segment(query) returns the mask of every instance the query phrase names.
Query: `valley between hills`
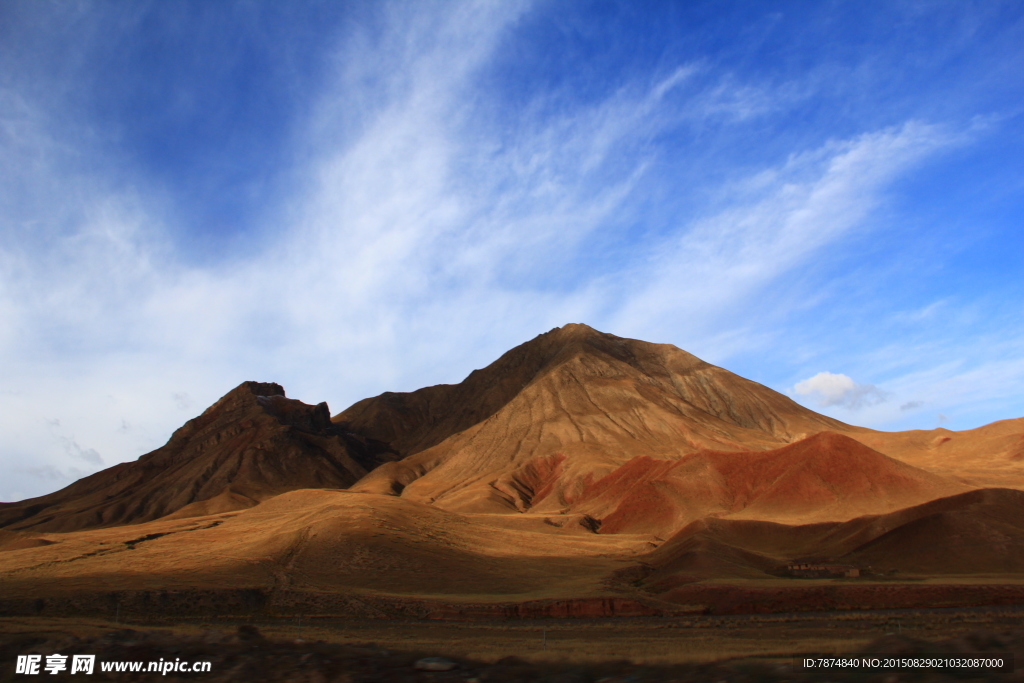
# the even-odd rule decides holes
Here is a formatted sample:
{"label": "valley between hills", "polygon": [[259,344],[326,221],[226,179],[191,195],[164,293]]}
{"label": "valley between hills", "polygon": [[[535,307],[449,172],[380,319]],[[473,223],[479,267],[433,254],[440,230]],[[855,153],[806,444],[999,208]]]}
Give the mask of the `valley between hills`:
{"label": "valley between hills", "polygon": [[569,324],[524,343],[459,383],[367,398],[332,416],[326,404],[310,405],[288,398],[277,383],[245,382],[175,432],[166,445],[131,462],[115,465],[47,496],[0,505],[0,612],[7,616],[218,615],[313,615],[367,619],[426,619],[675,616],[1013,605],[1024,603],[1024,417],[961,432],[938,430],[887,433],[851,426],[804,408],[787,397],[670,346],[621,338]]}

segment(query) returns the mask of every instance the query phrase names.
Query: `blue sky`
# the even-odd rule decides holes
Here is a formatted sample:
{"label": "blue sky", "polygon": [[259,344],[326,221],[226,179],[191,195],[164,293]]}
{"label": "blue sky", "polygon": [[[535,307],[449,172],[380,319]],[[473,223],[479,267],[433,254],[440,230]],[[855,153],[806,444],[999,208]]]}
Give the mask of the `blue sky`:
{"label": "blue sky", "polygon": [[507,350],[555,326],[578,321],[617,335],[673,344],[850,423],[882,429],[965,429],[1024,414],[1024,7],[1018,2],[295,2],[0,2],[0,501],[38,495],[162,445],[174,430],[243,380],[279,381],[292,397],[341,409],[365,396],[458,381]]}

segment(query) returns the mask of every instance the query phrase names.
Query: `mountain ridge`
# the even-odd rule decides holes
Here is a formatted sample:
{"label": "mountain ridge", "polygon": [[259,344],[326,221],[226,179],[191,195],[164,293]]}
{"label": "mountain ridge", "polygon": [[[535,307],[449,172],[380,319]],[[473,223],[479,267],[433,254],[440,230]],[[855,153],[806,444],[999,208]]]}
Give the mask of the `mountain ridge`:
{"label": "mountain ridge", "polygon": [[190,511],[196,515],[246,507],[284,491],[310,487],[345,488],[391,455],[382,445],[348,433],[332,424],[326,403],[311,406],[286,397],[283,388],[275,383],[244,382],[173,433],[167,444],[132,461],[118,464],[82,479],[54,493],[16,503],[0,503],[0,528],[64,531],[149,521],[170,514],[190,514],[186,507],[206,502]]}

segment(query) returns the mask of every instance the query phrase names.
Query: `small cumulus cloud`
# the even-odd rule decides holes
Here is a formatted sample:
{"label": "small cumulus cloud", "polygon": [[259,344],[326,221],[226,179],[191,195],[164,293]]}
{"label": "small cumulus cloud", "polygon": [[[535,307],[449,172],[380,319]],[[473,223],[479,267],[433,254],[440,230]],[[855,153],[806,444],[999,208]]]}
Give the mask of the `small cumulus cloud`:
{"label": "small cumulus cloud", "polygon": [[853,410],[859,409],[865,406],[875,405],[886,400],[887,394],[872,384],[861,384],[844,374],[835,374],[828,372],[821,372],[813,377],[800,381],[793,387],[796,394],[807,397],[815,396],[820,407],[840,406]]}
{"label": "small cumulus cloud", "polygon": [[180,410],[187,410],[193,406],[193,401],[187,392],[178,392],[171,395],[176,407]]}
{"label": "small cumulus cloud", "polygon": [[913,410],[922,406],[924,402],[915,400],[906,403],[900,406],[900,411],[905,412]]}

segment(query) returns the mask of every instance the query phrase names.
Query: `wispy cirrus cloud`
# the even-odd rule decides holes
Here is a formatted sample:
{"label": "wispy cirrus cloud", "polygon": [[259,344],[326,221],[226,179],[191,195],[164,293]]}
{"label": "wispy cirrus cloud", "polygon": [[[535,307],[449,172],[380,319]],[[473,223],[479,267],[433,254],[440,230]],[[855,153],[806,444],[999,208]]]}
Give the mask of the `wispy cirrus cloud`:
{"label": "wispy cirrus cloud", "polygon": [[735,185],[727,208],[680,226],[675,234],[657,247],[645,269],[649,274],[642,285],[624,304],[618,318],[620,325],[663,333],[678,317],[699,334],[719,323],[722,316],[736,315],[736,307],[751,303],[751,293],[811,259],[823,248],[844,238],[850,231],[870,229],[864,220],[883,200],[890,183],[934,154],[963,139],[964,133],[955,134],[939,126],[911,121],[900,126],[863,134],[849,140],[831,140],[817,149],[793,155],[781,165],[763,170]]}

